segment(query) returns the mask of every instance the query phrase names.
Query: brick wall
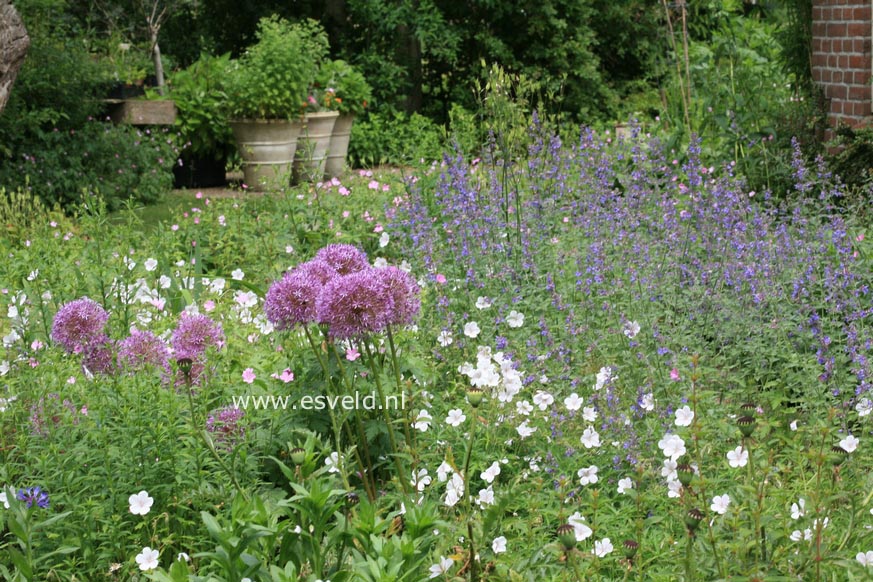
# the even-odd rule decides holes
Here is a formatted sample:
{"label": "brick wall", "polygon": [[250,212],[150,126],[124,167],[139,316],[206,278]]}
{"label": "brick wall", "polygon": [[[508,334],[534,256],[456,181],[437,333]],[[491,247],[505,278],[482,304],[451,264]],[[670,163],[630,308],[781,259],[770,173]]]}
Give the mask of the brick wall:
{"label": "brick wall", "polygon": [[813,28],[812,32],[813,66],[813,78],[822,88],[830,104],[829,125],[834,127],[840,124],[855,126],[871,123],[871,67],[871,41],[873,37],[873,0],[813,0]]}

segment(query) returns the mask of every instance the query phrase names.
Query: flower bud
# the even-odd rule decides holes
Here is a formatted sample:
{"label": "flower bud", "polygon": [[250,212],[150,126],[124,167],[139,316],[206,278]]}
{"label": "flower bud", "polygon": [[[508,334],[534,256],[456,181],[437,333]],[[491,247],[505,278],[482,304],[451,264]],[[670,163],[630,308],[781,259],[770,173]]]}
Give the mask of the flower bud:
{"label": "flower bud", "polygon": [[557,528],[557,533],[558,539],[565,551],[569,551],[575,548],[576,544],[575,529],[571,524],[563,524]]}
{"label": "flower bud", "polygon": [[694,468],[687,464],[682,464],[677,466],[676,470],[677,470],[678,479],[683,486],[685,487],[689,486],[694,476]]}
{"label": "flower bud", "polygon": [[694,533],[696,531],[704,517],[704,515],[702,511],[696,508],[688,510],[685,516],[684,522],[690,533]]}
{"label": "flower bud", "polygon": [[752,435],[756,427],[756,419],[751,416],[741,416],[737,421],[737,425],[742,433],[743,437],[748,438]]}
{"label": "flower bud", "polygon": [[482,401],[484,394],[483,389],[476,387],[471,387],[467,389],[467,399],[472,407],[477,408]]}
{"label": "flower bud", "polygon": [[623,548],[624,556],[629,560],[633,559],[637,552],[639,547],[639,545],[636,541],[628,539],[623,542]]}
{"label": "flower bud", "polygon": [[304,449],[300,447],[294,447],[290,452],[291,457],[292,461],[295,465],[301,465],[305,460],[306,453]]}

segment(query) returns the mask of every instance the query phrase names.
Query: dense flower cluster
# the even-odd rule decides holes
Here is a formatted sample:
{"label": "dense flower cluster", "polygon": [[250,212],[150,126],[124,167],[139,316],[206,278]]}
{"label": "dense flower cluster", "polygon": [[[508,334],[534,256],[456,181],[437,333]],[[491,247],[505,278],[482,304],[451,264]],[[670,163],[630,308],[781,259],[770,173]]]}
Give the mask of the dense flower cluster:
{"label": "dense flower cluster", "polygon": [[224,334],[221,326],[205,315],[193,315],[183,314],[177,327],[172,334],[171,343],[176,360],[186,358],[196,361],[201,358],[210,347],[221,348],[224,341]]}
{"label": "dense flower cluster", "polygon": [[134,330],[129,337],[118,343],[118,363],[121,368],[132,372],[154,367],[168,372],[170,352],[165,342],[149,331]]}
{"label": "dense flower cluster", "polygon": [[51,333],[52,340],[64,347],[67,352],[74,353],[81,353],[91,342],[101,338],[109,315],[99,304],[86,297],[64,304],[54,318]]}
{"label": "dense flower cluster", "polygon": [[237,407],[228,406],[212,411],[208,416],[206,422],[206,431],[212,435],[214,443],[227,449],[231,449],[245,437],[245,428],[240,422],[244,416],[244,411]]}
{"label": "dense flower cluster", "polygon": [[278,329],[289,329],[296,325],[316,322],[327,325],[331,337],[338,339],[354,338],[384,330],[388,325],[409,325],[420,311],[419,286],[409,274],[396,267],[375,268],[369,265],[366,255],[354,246],[334,243],[320,250],[313,261],[301,264],[271,286],[265,298],[265,312],[268,319]]}

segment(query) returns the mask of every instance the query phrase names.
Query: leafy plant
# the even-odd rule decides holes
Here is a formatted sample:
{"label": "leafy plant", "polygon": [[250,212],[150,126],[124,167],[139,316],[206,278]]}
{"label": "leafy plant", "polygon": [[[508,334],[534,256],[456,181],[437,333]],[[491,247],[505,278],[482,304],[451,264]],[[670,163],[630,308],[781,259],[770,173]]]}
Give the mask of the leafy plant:
{"label": "leafy plant", "polygon": [[343,114],[348,113],[359,115],[368,107],[372,100],[371,88],[362,74],[352,66],[341,60],[329,60],[322,65],[318,74],[317,83],[323,91],[332,91],[333,98],[329,108],[336,110]]}

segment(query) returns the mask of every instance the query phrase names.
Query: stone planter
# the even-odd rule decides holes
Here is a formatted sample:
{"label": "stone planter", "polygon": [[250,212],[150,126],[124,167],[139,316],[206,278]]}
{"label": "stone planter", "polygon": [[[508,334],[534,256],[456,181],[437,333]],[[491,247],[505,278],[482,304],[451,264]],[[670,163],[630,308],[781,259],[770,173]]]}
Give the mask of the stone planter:
{"label": "stone planter", "polygon": [[350,139],[351,129],[355,118],[354,114],[349,113],[340,115],[335,124],[333,130],[326,162],[324,174],[326,178],[330,178],[339,177],[345,169],[348,149]]}
{"label": "stone planter", "polygon": [[306,181],[311,182],[319,181],[324,176],[327,153],[330,145],[332,132],[339,113],[335,111],[307,113],[304,120],[304,127],[301,132],[294,163],[294,182]]}
{"label": "stone planter", "polygon": [[171,125],[175,122],[176,116],[175,103],[171,100],[155,100],[135,99],[113,100],[105,100],[109,108],[109,116],[114,123],[123,123],[135,125]]}
{"label": "stone planter", "polygon": [[245,182],[250,190],[262,191],[271,186],[287,184],[290,179],[299,136],[303,125],[300,120],[230,120],[230,124],[242,158]]}

